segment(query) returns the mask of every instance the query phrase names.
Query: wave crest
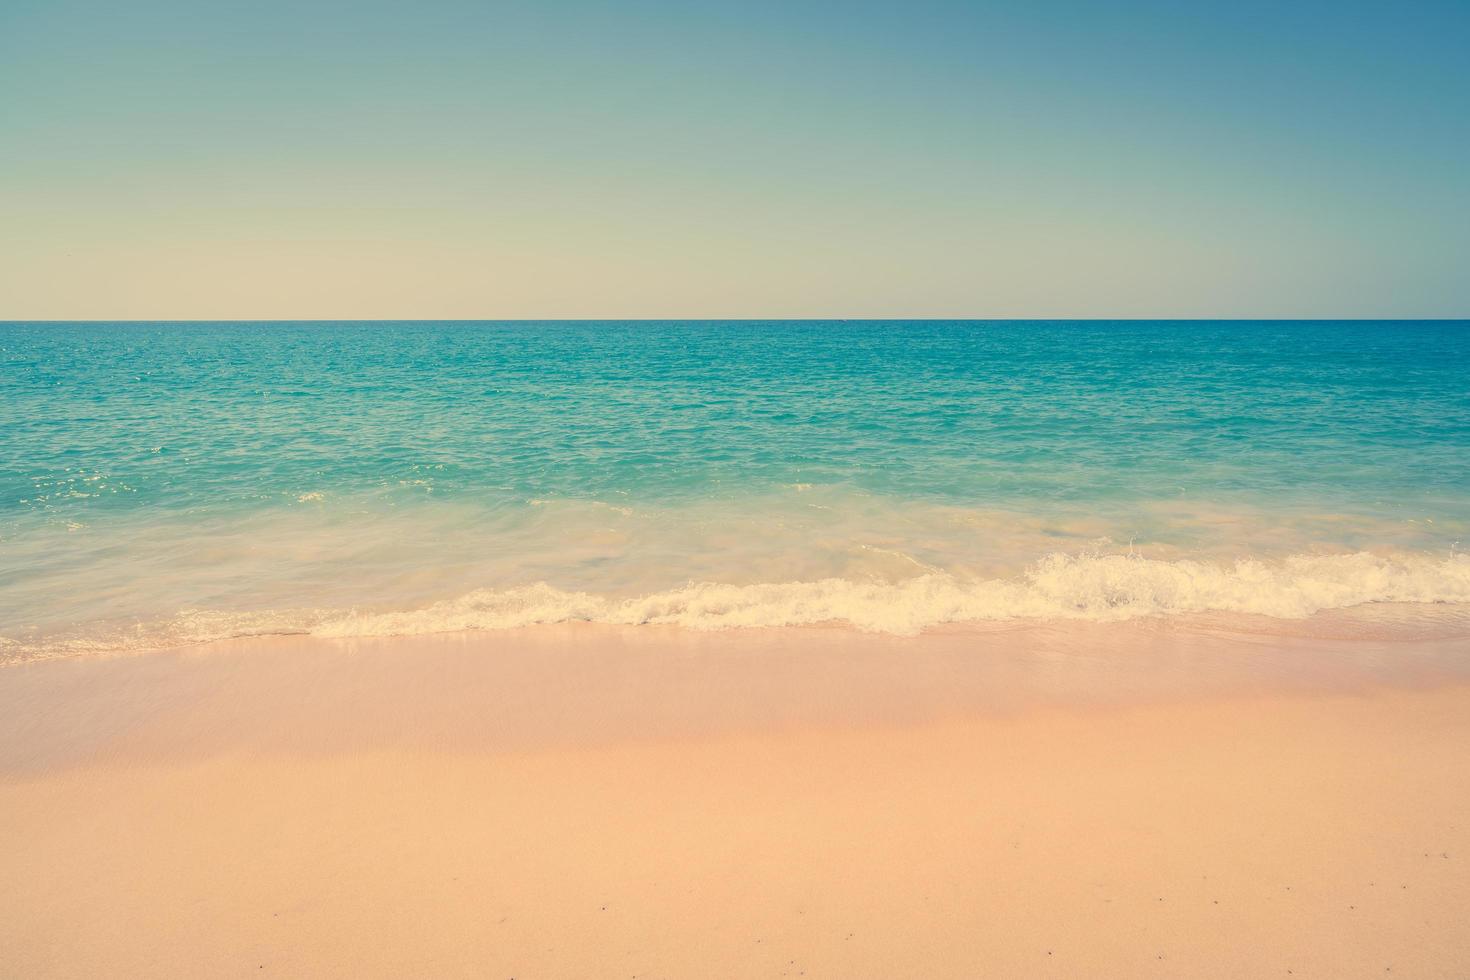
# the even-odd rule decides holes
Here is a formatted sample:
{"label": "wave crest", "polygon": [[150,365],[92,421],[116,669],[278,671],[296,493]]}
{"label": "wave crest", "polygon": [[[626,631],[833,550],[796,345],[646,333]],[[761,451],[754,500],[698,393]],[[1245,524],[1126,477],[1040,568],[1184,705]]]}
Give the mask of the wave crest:
{"label": "wave crest", "polygon": [[479,589],[460,596],[401,611],[350,609],[182,610],[171,617],[121,626],[100,624],[34,641],[0,636],[0,664],[68,656],[182,647],[245,636],[304,634],[326,637],[388,636],[515,628],[544,624],[586,622],[625,625],[662,624],[702,630],[835,624],[872,632],[911,636],[931,627],[985,621],[1070,620],[1109,621],[1200,613],[1238,613],[1299,620],[1318,612],[1378,602],[1470,604],[1470,555],[1359,554],[1299,555],[1276,560],[1244,559],[1229,563],[1148,559],[1135,555],[1050,555],[1014,578],[968,578],[938,569],[901,580],[827,578],[818,580],[749,584],[697,583],[629,599],[562,589],[543,583],[500,589]]}
{"label": "wave crest", "polygon": [[948,623],[1043,618],[1118,620],[1144,616],[1210,612],[1244,613],[1289,618],[1371,602],[1470,602],[1470,557],[1384,556],[1364,552],[1344,555],[1297,555],[1273,562],[1245,558],[1230,564],[1156,560],[1124,555],[1049,555],[1016,579],[967,579],[939,571],[895,582],[839,579],[739,585],[703,582],[627,600],[561,590],[544,583],[501,590],[483,589],[413,610],[392,612],[351,612],[316,623],[308,632],[324,636],[392,635],[505,628],[580,621],[630,625],[665,624],[701,629],[842,623],[864,630],[907,635]]}

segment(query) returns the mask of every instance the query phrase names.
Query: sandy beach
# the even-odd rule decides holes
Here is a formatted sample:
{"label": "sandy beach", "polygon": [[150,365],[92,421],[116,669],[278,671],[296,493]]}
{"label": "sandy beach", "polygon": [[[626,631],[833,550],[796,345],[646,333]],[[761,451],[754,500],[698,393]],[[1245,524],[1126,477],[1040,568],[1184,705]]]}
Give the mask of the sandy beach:
{"label": "sandy beach", "polygon": [[1005,977],[1462,977],[1470,967],[1470,753],[1470,659],[1461,639],[1432,631],[1390,643],[1317,623],[1316,638],[1148,623],[954,632],[904,639],[825,629],[720,632],[574,627],[363,641],[262,638],[142,656],[35,663],[0,670],[0,965],[3,976]]}
{"label": "sandy beach", "polygon": [[1031,980],[1470,980],[1470,8],[1470,0],[1417,3],[654,2],[196,3],[0,2],[0,980]]}

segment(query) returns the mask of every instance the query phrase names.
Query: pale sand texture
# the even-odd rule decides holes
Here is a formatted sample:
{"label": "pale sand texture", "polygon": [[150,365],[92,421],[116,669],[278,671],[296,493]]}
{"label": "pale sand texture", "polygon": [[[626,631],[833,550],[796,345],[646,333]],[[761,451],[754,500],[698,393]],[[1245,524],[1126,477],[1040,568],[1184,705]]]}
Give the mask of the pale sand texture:
{"label": "pale sand texture", "polygon": [[1089,627],[885,639],[825,630],[699,635],[670,630],[573,628],[352,643],[268,639],[219,645],[201,652],[37,664],[0,670],[0,972],[7,976],[948,977],[1466,977],[1470,970],[1470,658],[1461,636],[1324,642],[1137,626]]}

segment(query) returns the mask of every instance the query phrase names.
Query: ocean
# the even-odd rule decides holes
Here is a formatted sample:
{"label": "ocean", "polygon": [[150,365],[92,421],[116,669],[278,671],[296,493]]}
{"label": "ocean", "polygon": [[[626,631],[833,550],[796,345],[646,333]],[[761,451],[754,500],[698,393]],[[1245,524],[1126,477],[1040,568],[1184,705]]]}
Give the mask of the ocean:
{"label": "ocean", "polygon": [[163,647],[252,634],[386,635],[583,621],[709,628],[825,624],[904,634],[968,623],[1233,615],[1299,622],[1321,612],[1391,603],[1464,615],[1470,592],[1470,322],[940,321],[226,322],[0,323],[0,661]]}

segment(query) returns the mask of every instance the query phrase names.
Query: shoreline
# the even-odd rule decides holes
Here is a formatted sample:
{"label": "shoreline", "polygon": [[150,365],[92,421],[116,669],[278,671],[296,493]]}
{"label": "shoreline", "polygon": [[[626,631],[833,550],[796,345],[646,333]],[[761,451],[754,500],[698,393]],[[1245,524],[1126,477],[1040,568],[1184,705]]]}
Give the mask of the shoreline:
{"label": "shoreline", "polygon": [[[287,635],[232,638],[162,650],[61,657],[5,665],[0,674],[0,777],[32,767],[66,747],[79,758],[119,753],[124,737],[138,739],[189,714],[209,721],[172,745],[160,735],[153,750],[163,754],[212,746],[241,748],[265,730],[265,720],[310,727],[324,737],[399,745],[426,732],[473,750],[656,737],[683,738],[782,729],[821,729],[928,723],[1050,709],[1067,711],[1251,697],[1333,695],[1470,684],[1470,638],[1465,607],[1451,607],[1438,618],[1417,605],[1328,613],[1300,621],[1230,615],[1141,619],[1110,623],[1027,621],[954,625],[910,637],[868,632],[841,625],[695,630],[677,626],[577,623],[401,636],[333,638]],[[486,714],[498,719],[492,732],[474,719]]]}
{"label": "shoreline", "polygon": [[1470,798],[1470,652],[1459,637],[1287,637],[1131,623],[942,633],[908,638],[819,629],[700,632],[673,628],[573,626],[374,640],[251,639],[156,655],[43,661],[0,670],[0,919],[0,976],[234,976],[874,976],[1461,976],[1470,945],[1458,925],[1470,903],[1470,824],[1462,818]]}
{"label": "shoreline", "polygon": [[603,620],[580,617],[501,623],[424,622],[419,619],[439,604],[403,611],[365,614],[362,619],[383,629],[355,632],[336,625],[330,629],[279,621],[280,612],[262,611],[180,613],[177,619],[198,615],[227,622],[232,615],[242,632],[219,631],[218,625],[202,634],[172,635],[157,622],[135,624],[136,636],[124,642],[118,630],[109,639],[70,640],[58,646],[33,646],[26,642],[0,637],[0,669],[59,660],[100,659],[195,652],[232,644],[262,642],[361,643],[468,638],[520,637],[555,630],[586,630],[643,635],[675,633],[754,636],[787,635],[797,640],[814,635],[835,634],[913,641],[962,635],[984,640],[993,633],[1042,635],[1066,629],[1089,641],[1094,631],[1138,629],[1146,634],[1161,632],[1186,638],[1197,635],[1279,638],[1291,642],[1303,639],[1358,639],[1386,641],[1462,638],[1470,642],[1470,601],[1420,601],[1376,600],[1326,607],[1301,616],[1219,609],[1148,613],[1125,609],[1107,617],[1030,615],[940,620],[911,629],[891,629],[839,617],[772,623],[709,620],[693,624],[656,618],[640,621]]}
{"label": "shoreline", "polygon": [[[1470,638],[1470,560],[1462,553],[1344,551],[1218,561],[1143,557],[1142,553],[1050,552],[1006,575],[957,574],[898,550],[863,546],[858,550],[925,570],[896,578],[814,576],[738,582],[690,579],[682,585],[628,586],[608,592],[538,582],[500,587],[414,587],[392,600],[345,569],[342,580],[357,584],[331,597],[313,585],[282,593],[285,583],[265,578],[260,585],[274,599],[245,601],[233,608],[214,608],[175,578],[148,577],[171,597],[139,595],[132,610],[91,617],[84,612],[88,587],[62,567],[58,578],[36,580],[17,595],[0,595],[0,614],[13,622],[0,637],[0,665],[66,656],[158,651],[229,639],[272,636],[354,639],[522,629],[553,625],[672,626],[704,631],[735,629],[838,628],[898,636],[1063,624],[1142,622],[1205,623],[1228,629],[1231,623],[1293,636],[1302,624],[1345,622],[1372,630],[1384,627],[1379,617],[1404,609],[1415,623],[1458,621],[1458,631]],[[281,550],[236,529],[230,554]],[[231,578],[226,593],[238,591],[240,567],[222,554],[210,572]],[[68,596],[69,613],[60,619],[46,613],[56,595]],[[601,529],[608,543],[627,545],[626,531]],[[310,540],[301,546],[309,555],[323,546]],[[361,572],[368,579],[385,571],[376,565]],[[434,578],[433,564],[413,571]],[[100,590],[105,595],[117,586],[115,578]]]}

